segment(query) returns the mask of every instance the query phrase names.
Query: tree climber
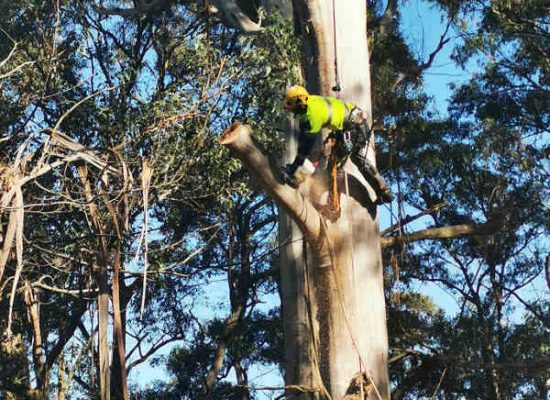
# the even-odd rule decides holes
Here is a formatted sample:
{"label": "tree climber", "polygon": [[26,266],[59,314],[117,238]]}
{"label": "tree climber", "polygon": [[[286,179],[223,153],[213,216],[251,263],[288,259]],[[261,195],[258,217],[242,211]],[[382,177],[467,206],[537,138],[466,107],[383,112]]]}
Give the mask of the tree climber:
{"label": "tree climber", "polygon": [[323,127],[332,130],[327,139],[336,139],[338,156],[341,167],[350,156],[367,181],[372,185],[377,197],[376,203],[380,204],[393,201],[393,197],[390,187],[386,184],[374,165],[367,159],[365,150],[369,134],[367,123],[366,113],[354,104],[329,97],[310,95],[304,87],[296,85],[288,89],[283,100],[283,106],[286,111],[291,112],[298,117],[300,125],[300,131],[298,139],[298,154],[292,164],[287,164],[285,169],[291,184],[298,185],[302,179],[297,171],[305,169],[312,173],[315,168],[308,158]]}

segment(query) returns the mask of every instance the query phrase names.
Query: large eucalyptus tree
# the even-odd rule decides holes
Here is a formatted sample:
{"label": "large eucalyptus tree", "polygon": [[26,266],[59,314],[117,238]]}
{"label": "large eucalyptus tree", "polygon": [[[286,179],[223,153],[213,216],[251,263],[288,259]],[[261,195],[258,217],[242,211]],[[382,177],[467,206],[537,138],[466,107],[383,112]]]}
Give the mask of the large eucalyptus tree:
{"label": "large eucalyptus tree", "polygon": [[[478,132],[469,124],[429,123],[422,118],[424,98],[409,98],[421,85],[421,75],[448,40],[447,33],[459,7],[444,1],[451,19],[438,45],[425,62],[414,62],[398,32],[398,2],[369,2],[372,25],[367,27],[365,1],[235,1],[138,0],[59,3],[34,1],[17,10],[2,4],[2,28],[7,40],[0,42],[1,155],[0,254],[0,328],[13,327],[14,335],[0,346],[0,388],[14,398],[65,397],[70,387],[91,396],[129,398],[125,375],[171,341],[185,343],[168,361],[177,378],[175,387],[146,393],[147,398],[254,398],[247,371],[253,361],[278,363],[284,367],[286,397],[308,399],[389,398],[387,333],[380,248],[417,241],[489,233],[503,221],[514,232],[508,236],[437,243],[409,256],[402,278],[441,282],[475,307],[475,313],[464,312],[453,325],[422,296],[404,294],[392,321],[395,397],[404,398],[442,393],[489,393],[495,399],[540,383],[541,379],[504,381],[501,371],[516,364],[505,361],[521,352],[535,358],[543,350],[541,321],[547,324],[539,304],[524,302],[534,316],[512,336],[500,322],[519,286],[539,273],[520,258],[509,263],[497,249],[522,256],[522,238],[536,244],[545,214],[533,193],[543,194],[542,177],[530,172],[545,154],[540,147],[517,145],[533,158],[523,159],[501,141],[518,125],[537,135],[544,130],[544,84],[539,83],[544,75],[543,41],[525,41],[518,55],[532,54],[536,63],[496,64],[479,80],[459,91],[453,116],[475,112],[481,121]],[[341,96],[378,115],[372,131],[387,135],[394,145],[384,156],[398,155],[399,199],[433,218],[434,227],[405,235],[403,225],[416,218],[406,218],[380,235],[372,191],[350,163],[340,184],[342,212],[338,220],[326,217],[327,175],[322,169],[298,191],[282,184],[276,164],[257,148],[260,141],[276,154],[279,131],[286,141],[286,160],[295,156],[293,122],[277,119],[284,85],[301,80],[312,92]],[[204,292],[199,288],[218,277],[228,280],[228,316],[200,322],[189,308]],[[485,28],[513,37],[533,32],[505,1],[486,9]],[[272,276],[278,271],[285,341],[283,362],[277,353],[279,318],[257,311],[259,292],[273,291]],[[266,241],[275,213],[258,186],[279,204],[279,267],[274,267]],[[221,142],[242,160],[252,180],[218,145],[217,135],[234,119],[250,122],[258,140],[251,140],[251,127],[237,123],[226,130]],[[469,36],[465,50],[493,51],[495,41],[483,32]],[[459,261],[461,278],[449,273],[430,254],[446,251]],[[149,245],[149,279],[144,286],[142,269],[133,266],[144,239]],[[520,102],[495,95],[503,85],[511,92],[521,78],[529,82]],[[159,238],[142,239],[143,211],[149,206]],[[467,257],[487,260],[486,272],[473,282]],[[279,11],[292,22],[280,30],[270,30],[271,13]],[[302,44],[301,64],[288,36],[290,24]],[[108,349],[108,305],[112,298],[115,332]],[[148,288],[145,313],[138,319],[142,287]],[[480,330],[486,332],[471,349],[469,337]],[[377,88],[371,91],[370,66],[375,65]],[[523,337],[531,337],[535,346],[530,350],[520,343]],[[409,321],[419,321],[423,329],[407,330]],[[473,366],[464,361],[480,353],[480,362]],[[525,220],[529,223],[530,238],[520,233]],[[441,211],[443,194],[454,204]],[[94,304],[100,304],[100,324],[95,321]],[[463,157],[485,160],[464,166]],[[374,140],[365,149],[374,161]],[[237,384],[223,381],[234,370]],[[486,173],[495,166],[504,172],[498,176]],[[398,124],[399,132],[384,123],[384,119]],[[486,291],[484,277],[490,277],[491,290]],[[508,82],[506,70],[519,76]],[[340,93],[331,91],[336,82],[343,88]],[[471,387],[455,384],[465,377]],[[381,44],[372,57],[372,42]],[[490,154],[482,145],[490,138]],[[504,132],[494,122],[511,127]],[[81,366],[73,370],[74,355]]]}

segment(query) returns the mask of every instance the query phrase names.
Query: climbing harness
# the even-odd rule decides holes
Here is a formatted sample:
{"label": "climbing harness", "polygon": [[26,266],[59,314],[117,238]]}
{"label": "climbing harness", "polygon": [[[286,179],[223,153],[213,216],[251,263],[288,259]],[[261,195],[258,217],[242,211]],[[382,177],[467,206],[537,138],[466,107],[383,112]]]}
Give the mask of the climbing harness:
{"label": "climbing harness", "polygon": [[340,217],[341,211],[340,199],[338,185],[338,162],[334,145],[328,160],[328,169],[330,173],[330,188],[328,200],[329,206],[329,220],[334,221]]}

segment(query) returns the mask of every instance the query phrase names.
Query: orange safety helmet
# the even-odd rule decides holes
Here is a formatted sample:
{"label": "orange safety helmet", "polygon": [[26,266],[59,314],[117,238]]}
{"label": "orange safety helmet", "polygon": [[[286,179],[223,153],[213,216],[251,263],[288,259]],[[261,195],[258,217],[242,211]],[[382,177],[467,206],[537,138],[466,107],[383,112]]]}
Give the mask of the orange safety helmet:
{"label": "orange safety helmet", "polygon": [[307,105],[309,94],[307,90],[303,87],[299,85],[294,85],[289,88],[286,92],[285,96],[283,100],[283,106],[285,110],[290,111],[297,111],[306,107]]}

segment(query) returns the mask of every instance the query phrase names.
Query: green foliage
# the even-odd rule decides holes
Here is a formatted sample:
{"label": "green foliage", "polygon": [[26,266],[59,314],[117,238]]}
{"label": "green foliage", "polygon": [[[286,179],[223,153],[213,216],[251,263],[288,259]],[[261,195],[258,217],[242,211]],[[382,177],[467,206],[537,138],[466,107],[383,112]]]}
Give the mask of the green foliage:
{"label": "green foliage", "polygon": [[[444,203],[443,208],[413,226],[404,225],[400,228],[407,234],[428,226],[442,227],[463,224],[496,223],[498,231],[480,236],[412,243],[387,250],[387,292],[391,354],[396,361],[389,365],[395,389],[392,397],[397,399],[438,398],[540,398],[543,394],[544,373],[538,367],[528,368],[529,360],[543,360],[549,351],[538,343],[549,327],[544,312],[549,303],[540,297],[543,263],[548,241],[548,139],[544,138],[548,125],[548,39],[542,28],[548,24],[542,1],[453,2],[437,1],[438,5],[457,21],[454,28],[459,38],[454,53],[455,62],[463,66],[472,59],[478,62],[480,70],[471,80],[455,90],[447,119],[439,119],[430,112],[431,102],[422,92],[422,69],[405,45],[398,29],[401,18],[398,7],[390,23],[384,16],[384,7],[373,2],[370,27],[374,42],[372,55],[374,120],[384,122],[379,129],[378,163],[392,178],[399,193],[398,212],[403,218]],[[445,314],[419,294],[412,294],[420,284],[436,285],[459,305],[456,314]],[[526,365],[505,366],[516,360],[525,360]],[[536,292],[526,288],[532,282],[538,282]],[[522,340],[530,349],[518,345]]]}
{"label": "green foliage", "polygon": [[[196,316],[212,305],[210,281],[230,280],[229,295],[244,303],[242,346],[248,350],[229,349],[234,364],[248,356],[246,370],[256,363],[279,363],[271,343],[278,343],[278,312],[262,314],[255,309],[264,296],[273,296],[274,284],[271,273],[274,206],[250,190],[248,179],[240,164],[219,145],[219,134],[236,119],[253,124],[259,141],[275,154],[283,148],[278,134],[272,128],[282,117],[277,98],[293,75],[292,69],[300,56],[289,24],[273,14],[265,17],[269,27],[261,36],[243,37],[221,25],[212,25],[183,6],[161,15],[127,19],[106,15],[89,2],[66,3],[58,10],[55,2],[32,1],[13,6],[1,5],[0,60],[7,59],[0,74],[16,70],[0,81],[0,112],[2,185],[12,185],[4,166],[12,166],[20,150],[29,157],[24,174],[45,160],[40,158],[48,149],[49,136],[42,129],[56,126],[71,139],[85,146],[120,171],[124,168],[132,178],[111,177],[108,183],[91,167],[88,176],[93,198],[87,198],[78,164],[64,164],[25,185],[25,263],[20,281],[31,285],[41,307],[40,318],[47,371],[41,369],[38,359],[31,363],[32,376],[38,376],[45,392],[52,391],[51,382],[63,377],[56,368],[72,346],[84,361],[69,389],[93,398],[98,391],[96,342],[87,347],[97,325],[95,297],[78,290],[97,290],[96,269],[98,265],[112,275],[112,258],[117,248],[122,251],[123,274],[120,291],[126,331],[142,346],[140,352],[126,348],[139,364],[167,343],[195,343],[201,324],[214,324],[209,317]],[[140,316],[142,256],[136,257],[144,210],[142,179],[145,161],[152,170],[149,199],[149,267],[145,315]],[[30,358],[34,330],[25,316],[25,306],[19,291],[16,297],[12,330],[23,338],[23,352]],[[10,291],[16,266],[14,258],[10,258],[0,288],[0,316],[7,322]],[[27,385],[12,385],[20,375],[2,374],[0,389],[22,396]],[[208,369],[217,336],[213,333],[204,351],[210,351],[200,372]],[[250,352],[252,339],[265,341],[261,352]],[[247,231],[247,249],[231,251]],[[0,234],[6,231],[9,214],[0,214]],[[224,399],[230,387],[221,382],[217,390]],[[60,160],[60,155],[48,153],[46,164]],[[167,398],[174,393],[170,387],[161,391]],[[103,225],[104,235],[96,226]],[[246,221],[237,216],[248,215]]]}

